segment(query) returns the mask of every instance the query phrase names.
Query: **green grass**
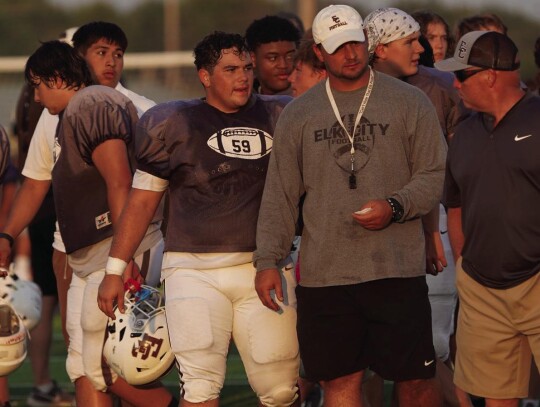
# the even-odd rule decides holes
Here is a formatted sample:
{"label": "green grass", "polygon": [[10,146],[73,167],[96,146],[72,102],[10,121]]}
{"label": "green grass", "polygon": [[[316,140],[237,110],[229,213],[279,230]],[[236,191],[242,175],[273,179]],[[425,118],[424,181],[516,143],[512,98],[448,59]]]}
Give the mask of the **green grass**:
{"label": "green grass", "polygon": [[[232,344],[227,364],[227,374],[224,387],[221,396],[220,407],[252,407],[257,405],[257,400],[252,390],[248,384],[244,369],[236,348]],[[61,333],[59,315],[54,318],[54,332],[50,363],[50,371],[52,376],[61,386],[64,390],[73,392],[73,387],[65,371],[66,350]],[[31,367],[28,357],[19,369],[9,375],[9,381],[11,397],[13,407],[27,407],[25,401],[33,386]],[[177,398],[179,395],[178,374],[175,368],[161,381]],[[385,381],[384,392],[384,406],[389,407],[392,383]]]}
{"label": "green grass", "polygon": [[[246,375],[236,348],[232,346],[228,360],[227,369],[227,374],[222,394],[220,405],[226,407],[251,407],[257,405],[257,400],[247,381]],[[66,350],[61,333],[59,316],[57,315],[54,320],[54,327],[53,342],[51,350],[51,355],[49,367],[52,376],[64,390],[73,392],[73,386],[69,379],[65,370]],[[27,406],[25,401],[33,386],[32,373],[29,359],[27,358],[19,368],[9,375],[9,383],[11,399],[13,407],[25,407]],[[178,375],[176,370],[172,369],[162,380],[163,384],[178,398],[179,389],[178,384]]]}

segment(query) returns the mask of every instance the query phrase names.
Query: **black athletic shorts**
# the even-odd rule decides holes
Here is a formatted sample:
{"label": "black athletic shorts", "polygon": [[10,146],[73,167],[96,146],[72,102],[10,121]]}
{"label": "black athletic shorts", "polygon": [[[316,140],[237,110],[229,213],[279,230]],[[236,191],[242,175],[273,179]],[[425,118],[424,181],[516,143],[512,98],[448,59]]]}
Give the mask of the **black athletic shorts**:
{"label": "black athletic shorts", "polygon": [[301,356],[307,378],[314,381],[329,380],[344,376],[369,368],[387,380],[400,381],[432,378],[435,374],[435,355],[432,338],[431,315],[426,280],[424,276],[412,278],[396,278],[379,280],[353,285],[322,287],[316,288],[297,286],[298,317],[297,328]]}
{"label": "black athletic shorts", "polygon": [[32,223],[28,226],[28,230],[31,244],[31,263],[33,274],[33,280],[40,288],[44,296],[57,296],[57,289],[56,280],[52,263],[53,243],[56,217],[52,216]]}

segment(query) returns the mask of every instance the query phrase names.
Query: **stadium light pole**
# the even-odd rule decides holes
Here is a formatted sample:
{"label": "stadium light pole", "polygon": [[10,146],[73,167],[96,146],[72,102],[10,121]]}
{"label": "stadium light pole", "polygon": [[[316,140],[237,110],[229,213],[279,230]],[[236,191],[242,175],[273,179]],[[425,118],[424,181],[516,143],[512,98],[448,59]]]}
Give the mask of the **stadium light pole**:
{"label": "stadium light pole", "polygon": [[[163,6],[164,16],[164,49],[166,52],[171,51],[179,51],[181,42],[180,15],[180,0],[164,0]],[[166,69],[165,76],[165,82],[168,87],[174,87],[180,80],[179,69],[175,68]]]}
{"label": "stadium light pole", "polygon": [[317,11],[317,0],[297,0],[297,14],[303,22],[306,29],[310,28]]}
{"label": "stadium light pole", "polygon": [[180,0],[164,0],[164,51],[178,51],[180,48]]}

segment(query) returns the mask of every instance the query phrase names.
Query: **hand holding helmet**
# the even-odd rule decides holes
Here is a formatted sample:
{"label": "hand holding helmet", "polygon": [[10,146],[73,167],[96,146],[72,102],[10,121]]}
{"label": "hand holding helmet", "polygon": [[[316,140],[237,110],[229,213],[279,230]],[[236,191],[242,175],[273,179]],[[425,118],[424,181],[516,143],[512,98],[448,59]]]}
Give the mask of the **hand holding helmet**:
{"label": "hand holding helmet", "polygon": [[149,383],[158,379],[169,371],[175,359],[174,355],[171,349],[166,321],[163,297],[157,289],[153,287],[128,283],[124,298],[125,313],[121,313],[116,305],[114,309],[115,319],[109,319],[107,327],[107,336],[103,351],[106,360],[110,367],[130,384],[135,385],[141,385]]}

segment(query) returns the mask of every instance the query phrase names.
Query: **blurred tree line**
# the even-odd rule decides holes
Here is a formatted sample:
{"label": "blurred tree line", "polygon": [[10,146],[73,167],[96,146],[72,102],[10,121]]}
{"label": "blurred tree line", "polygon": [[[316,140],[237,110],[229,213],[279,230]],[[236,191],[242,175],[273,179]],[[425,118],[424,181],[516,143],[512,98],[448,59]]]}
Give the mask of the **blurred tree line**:
{"label": "blurred tree line", "polygon": [[[75,8],[65,8],[51,4],[46,0],[0,0],[0,34],[3,39],[0,43],[0,55],[7,56],[28,55],[38,46],[39,42],[57,38],[64,29],[75,26],[79,26],[90,21],[101,20],[113,22],[121,26],[128,36],[130,52],[158,52],[164,50],[164,34],[163,29],[164,11],[163,0],[150,0],[127,12],[101,2]],[[272,0],[179,0],[181,5],[180,25],[181,29],[181,49],[190,50],[205,35],[214,30],[218,30],[243,33],[250,22],[254,19],[283,10],[293,11],[293,5],[284,8],[283,2]]]}
{"label": "blurred tree line", "polygon": [[[7,56],[28,55],[39,45],[39,41],[44,41],[56,38],[64,29],[96,20],[110,21],[118,24],[124,29],[129,39],[129,52],[155,52],[164,50],[164,32],[163,28],[164,12],[163,0],[150,0],[129,11],[123,12],[107,4],[99,3],[67,9],[49,3],[45,0],[0,0],[0,33],[2,40],[0,44],[0,55]],[[219,30],[242,33],[253,19],[281,11],[295,12],[297,0],[179,0],[181,6],[180,19],[180,49],[191,50],[201,37],[214,30]],[[533,58],[534,42],[540,34],[539,21],[530,19],[523,15],[496,9],[485,9],[458,7],[448,8],[433,2],[428,3],[416,1],[404,0],[391,3],[408,12],[429,8],[444,17],[452,28],[463,17],[482,12],[494,12],[501,17],[509,29],[509,34],[519,47],[522,61],[522,74],[524,78],[532,78],[537,70]],[[363,16],[372,11],[363,6],[361,0],[346,0],[342,2],[357,8]],[[328,0],[317,0],[318,9],[335,2]]]}

